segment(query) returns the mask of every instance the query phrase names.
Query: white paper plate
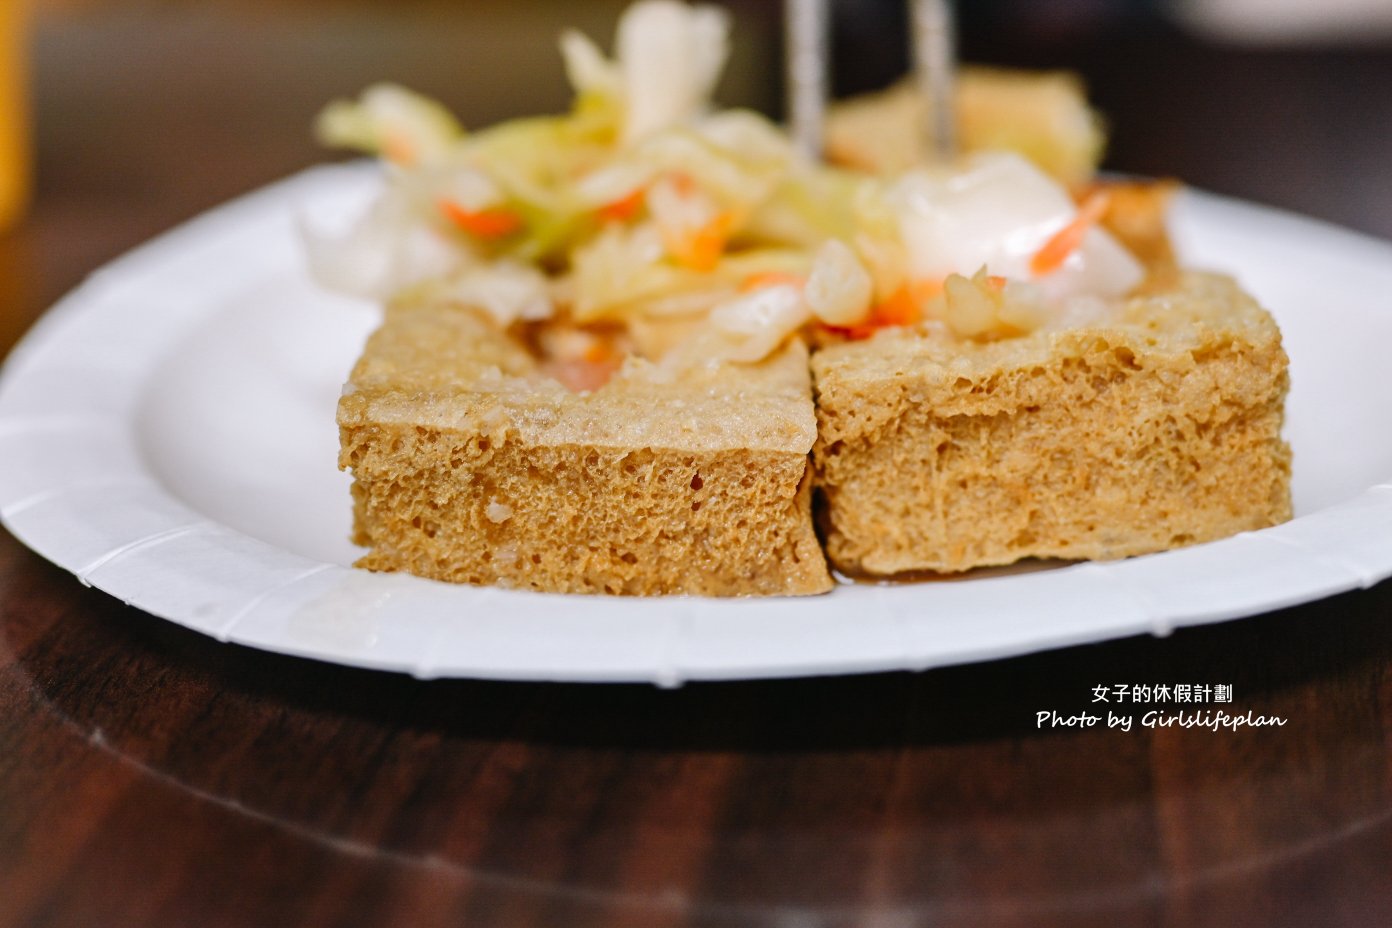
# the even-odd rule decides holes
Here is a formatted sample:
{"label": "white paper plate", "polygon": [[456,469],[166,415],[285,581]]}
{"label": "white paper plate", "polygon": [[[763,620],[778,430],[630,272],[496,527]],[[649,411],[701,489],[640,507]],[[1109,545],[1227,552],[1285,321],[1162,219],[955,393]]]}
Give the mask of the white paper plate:
{"label": "white paper plate", "polygon": [[10,357],[0,381],[0,519],[23,542],[92,585],[142,609],[218,638],[278,652],[429,676],[677,683],[686,679],[767,677],[915,668],[971,661],[1245,616],[1371,584],[1392,574],[1392,396],[1386,356],[1392,341],[1392,246],[1330,226],[1210,195],[1187,194],[1177,208],[1175,235],[1190,261],[1234,272],[1277,316],[1293,363],[1287,434],[1295,449],[1295,520],[1286,525],[1188,549],[1123,561],[896,586],[844,586],[821,598],[740,600],[555,596],[462,587],[350,569],[348,478],[337,472],[334,410],[341,383],[376,317],[373,308],[325,295],[306,279],[294,226],[296,212],[340,220],[358,209],[378,183],[374,171],[354,165],[314,169],[209,213],[100,270],[45,317]]}

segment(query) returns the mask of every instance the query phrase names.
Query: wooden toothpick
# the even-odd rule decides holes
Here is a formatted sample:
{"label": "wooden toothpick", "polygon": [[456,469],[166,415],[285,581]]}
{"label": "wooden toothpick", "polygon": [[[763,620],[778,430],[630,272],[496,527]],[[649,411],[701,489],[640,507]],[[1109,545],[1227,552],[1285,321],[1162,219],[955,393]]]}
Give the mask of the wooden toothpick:
{"label": "wooden toothpick", "polygon": [[822,153],[826,104],[828,93],[829,17],[828,0],[785,0],[785,49],[788,116],[794,145],[801,154],[810,159],[819,159]]}
{"label": "wooden toothpick", "polygon": [[956,48],[953,10],[951,0],[910,0],[915,77],[923,103],[926,150],[930,159],[940,162],[949,162],[956,158],[957,148],[954,88],[956,65]]}

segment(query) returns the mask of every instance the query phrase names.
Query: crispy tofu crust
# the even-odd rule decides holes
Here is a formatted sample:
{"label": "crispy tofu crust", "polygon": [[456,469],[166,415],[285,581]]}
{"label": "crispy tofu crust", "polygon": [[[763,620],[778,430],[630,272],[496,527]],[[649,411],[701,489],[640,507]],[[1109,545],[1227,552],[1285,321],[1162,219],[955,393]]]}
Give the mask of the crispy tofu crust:
{"label": "crispy tofu crust", "polygon": [[467,310],[452,306],[403,304],[390,308],[383,325],[371,338],[339,403],[340,465],[354,475],[355,541],[371,549],[357,564],[375,571],[404,571],[440,580],[557,592],[732,595],[821,593],[832,585],[811,519],[809,453],[816,434],[806,348],[796,342],[760,365],[726,366],[674,382],[632,373],[591,394],[576,394],[537,374],[538,362],[521,343]]}
{"label": "crispy tofu crust", "polygon": [[926,329],[889,331],[869,340],[828,345],[810,357],[799,342],[757,366],[729,366],[675,382],[630,373],[593,394],[574,394],[536,374],[538,362],[520,342],[469,311],[444,305],[395,305],[357,363],[339,407],[341,466],[354,472],[355,540],[370,549],[358,566],[450,581],[558,592],[731,595],[819,593],[832,585],[813,526],[810,498],[815,483],[826,558],[848,575],[879,577],[918,571],[954,572],[1030,558],[1109,559],[1162,550],[1269,526],[1290,518],[1290,450],[1280,437],[1288,375],[1279,332],[1269,315],[1225,276],[1188,273],[1154,282],[1105,323],[987,343],[959,341]]}
{"label": "crispy tofu crust", "polygon": [[987,343],[960,342],[911,330],[829,347],[812,357],[819,429],[814,458],[828,556],[835,567],[850,574],[884,576],[913,571],[953,572],[1029,558],[1110,559],[1167,549],[1273,525],[1290,518],[1290,450],[1280,438],[1288,361],[1273,319],[1227,277],[1189,273],[1154,285],[1128,302],[1118,317],[1105,323]]}

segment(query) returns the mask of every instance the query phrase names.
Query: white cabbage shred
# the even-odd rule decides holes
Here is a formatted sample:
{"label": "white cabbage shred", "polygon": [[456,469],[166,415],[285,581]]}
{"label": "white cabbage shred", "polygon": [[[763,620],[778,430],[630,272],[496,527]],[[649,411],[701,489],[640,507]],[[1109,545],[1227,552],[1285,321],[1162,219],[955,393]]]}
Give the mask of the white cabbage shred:
{"label": "white cabbage shred", "polygon": [[[320,116],[316,130],[325,143],[376,153],[387,164],[381,196],[348,228],[324,229],[300,223],[310,270],[328,288],[381,302],[417,291],[483,312],[501,327],[550,320],[569,325],[616,324],[664,377],[696,365],[758,362],[811,323],[861,338],[879,328],[929,320],[960,337],[996,338],[1094,317],[1140,281],[1142,267],[1061,185],[1019,154],[980,154],[951,169],[915,169],[888,181],[797,158],[783,130],[755,112],[712,109],[711,97],[729,54],[730,21],[720,7],[669,0],[642,0],[629,8],[618,25],[612,59],[578,31],[565,32],[559,44],[576,102],[567,115],[522,119],[468,134],[441,105],[389,83],[369,87],[358,100],[333,102]],[[620,364],[586,342],[567,364]]]}

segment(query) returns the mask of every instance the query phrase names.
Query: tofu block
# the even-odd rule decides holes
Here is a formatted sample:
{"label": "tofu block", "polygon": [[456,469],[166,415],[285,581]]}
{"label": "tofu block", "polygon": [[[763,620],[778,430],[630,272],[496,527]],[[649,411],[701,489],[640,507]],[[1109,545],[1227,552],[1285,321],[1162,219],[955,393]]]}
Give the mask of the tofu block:
{"label": "tofu block", "polygon": [[[958,141],[964,153],[1003,149],[1019,152],[1069,188],[1091,183],[1105,144],[1102,119],[1089,108],[1082,82],[1072,73],[1016,70],[967,65],[958,71],[954,104]],[[841,101],[831,107],[825,131],[828,160],[874,173],[893,175],[932,160],[923,128],[925,116],[923,96],[912,80],[904,80],[885,90]]]}
{"label": "tofu block", "polygon": [[575,393],[539,374],[539,359],[522,343],[470,311],[450,305],[402,303],[392,306],[353,371],[339,406],[340,466],[354,474],[355,541],[370,549],[357,565],[377,571],[404,571],[438,580],[556,592],[731,595],[821,593],[832,585],[810,516],[810,450],[816,434],[806,347],[797,342],[757,365],[725,365],[674,380],[629,369],[592,394]]}
{"label": "tofu block", "polygon": [[904,331],[827,347],[812,357],[820,434],[813,452],[827,554],[834,567],[853,575],[886,576],[915,571],[955,572],[1027,558],[1110,559],[1173,548],[1272,525],[1290,519],[1290,450],[1280,435],[1289,374],[1279,332],[1270,315],[1225,276],[1190,273],[1153,284],[1104,321],[993,342],[959,341],[940,333]]}

